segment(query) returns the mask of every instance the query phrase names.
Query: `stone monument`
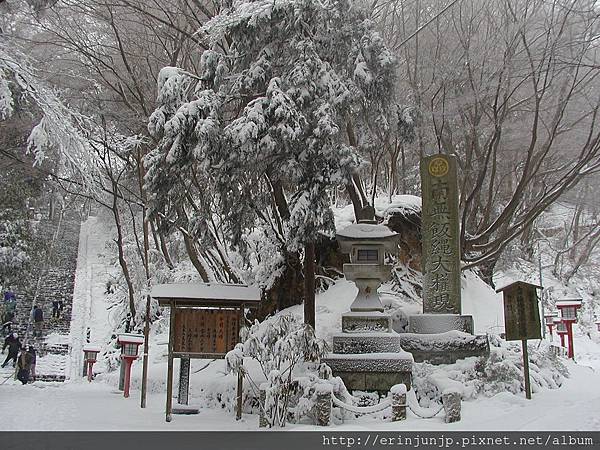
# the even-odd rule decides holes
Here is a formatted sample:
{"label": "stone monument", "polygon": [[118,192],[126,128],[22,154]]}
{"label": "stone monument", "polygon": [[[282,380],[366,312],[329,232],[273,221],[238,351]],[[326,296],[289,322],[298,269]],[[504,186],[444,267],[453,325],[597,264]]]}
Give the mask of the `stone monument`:
{"label": "stone monument", "polygon": [[408,333],[401,334],[403,348],[412,353],[416,361],[428,360],[433,363],[451,363],[468,356],[477,356],[489,353],[489,345],[486,336],[473,336],[474,325],[472,316],[461,314],[461,294],[458,195],[456,164],[454,157],[440,154],[423,158],[420,166],[422,186],[422,226],[423,314],[409,316]]}
{"label": "stone monument", "polygon": [[413,357],[403,350],[400,341],[400,335],[392,331],[390,315],[385,313],[378,292],[381,283],[389,279],[392,266],[384,264],[384,252],[395,253],[397,245],[396,241],[398,235],[383,225],[376,225],[373,220],[362,220],[341,230],[336,236],[342,251],[350,255],[350,263],[343,266],[346,278],[354,282],[359,290],[350,308],[350,312],[342,315],[342,332],[333,336],[333,352],[324,359],[331,368],[334,375],[341,377],[349,390],[387,391],[394,385],[403,383],[410,389]]}

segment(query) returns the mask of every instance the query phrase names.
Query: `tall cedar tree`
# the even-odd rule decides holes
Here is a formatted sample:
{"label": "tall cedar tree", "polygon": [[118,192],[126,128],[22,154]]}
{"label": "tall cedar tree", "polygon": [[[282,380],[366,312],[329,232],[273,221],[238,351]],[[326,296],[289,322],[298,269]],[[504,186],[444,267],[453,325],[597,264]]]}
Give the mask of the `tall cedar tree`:
{"label": "tall cedar tree", "polygon": [[[335,232],[328,191],[334,186],[348,184],[360,161],[357,149],[351,146],[349,127],[359,127],[371,119],[385,130],[388,109],[392,104],[395,62],[367,15],[358,5],[348,1],[276,0],[251,2],[238,2],[209,21],[202,29],[210,48],[203,53],[199,73],[193,74],[170,66],[161,70],[158,82],[158,107],[149,120],[149,131],[160,143],[146,158],[147,172],[146,180],[154,211],[174,212],[184,207],[199,231],[198,238],[202,241],[204,225],[216,213],[225,220],[234,244],[241,244],[245,233],[257,226],[270,226],[280,239],[282,253],[304,251],[305,255],[314,255],[314,243],[320,233]],[[305,300],[307,304],[305,321],[314,325],[314,261],[310,257],[305,263]]]}

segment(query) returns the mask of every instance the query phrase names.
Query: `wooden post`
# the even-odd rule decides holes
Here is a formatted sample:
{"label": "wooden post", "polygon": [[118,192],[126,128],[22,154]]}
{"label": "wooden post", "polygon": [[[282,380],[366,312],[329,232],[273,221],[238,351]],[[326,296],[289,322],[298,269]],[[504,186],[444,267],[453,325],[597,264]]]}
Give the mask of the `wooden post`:
{"label": "wooden post", "polygon": [[123,361],[125,361],[125,371],[124,392],[124,397],[127,398],[129,397],[130,384],[131,374],[131,368],[132,362],[133,362],[131,358],[127,358]]}
{"label": "wooden post", "polygon": [[398,384],[400,385],[395,385],[391,388],[390,393],[392,400],[392,421],[400,421],[406,419],[406,408],[407,404],[406,399],[406,384]]}
{"label": "wooden post", "polygon": [[169,422],[172,420],[172,415],[173,373],[173,341],[175,323],[174,319],[175,311],[175,302],[171,300],[170,305],[170,319],[169,317],[170,325],[169,332],[168,355],[167,389],[166,410],[166,421]]}
{"label": "wooden post", "polygon": [[574,359],[574,348],[573,327],[573,322],[571,321],[567,321],[566,325],[567,329],[568,345],[568,358],[570,359]]}
{"label": "wooden post", "polygon": [[190,358],[186,358],[182,357],[180,360],[179,383],[178,398],[178,404],[188,405],[189,389],[190,367],[191,363]]}
{"label": "wooden post", "polygon": [[121,349],[120,368],[119,383],[119,387],[118,389],[122,391],[124,390],[125,380],[125,363],[122,357],[123,351],[121,347]]}
{"label": "wooden post", "polygon": [[[243,359],[242,361],[242,366],[238,372],[237,389],[237,401],[236,420],[241,420],[242,416],[243,394]],[[239,316],[238,337],[239,339],[239,333],[243,324],[244,314],[243,316],[244,307],[242,303],[239,310]]]}
{"label": "wooden post", "polygon": [[[149,339],[150,321],[150,304],[151,298],[149,294],[147,294],[146,303],[146,313],[144,331],[143,365],[142,375],[141,394],[141,401],[140,405],[142,409],[146,407],[147,386],[148,368]],[[145,258],[147,258],[147,229],[145,229],[145,233],[144,237],[145,243]],[[145,227],[147,227],[147,220],[144,218]]]}
{"label": "wooden post", "polygon": [[530,384],[529,365],[528,353],[527,340],[523,338],[522,343],[523,358],[524,370],[525,390],[527,399],[531,399],[531,388]]}
{"label": "wooden post", "polygon": [[316,404],[316,424],[319,426],[327,426],[330,424],[332,405],[332,389],[330,384],[324,384],[321,389],[317,390],[316,395],[317,399]]}
{"label": "wooden post", "polygon": [[236,420],[241,420],[242,416],[242,409],[243,397],[242,399],[243,391],[243,367],[238,371],[237,390],[237,403],[236,416]]}
{"label": "wooden post", "polygon": [[451,423],[456,422],[461,420],[461,394],[458,392],[454,392],[450,391],[443,394],[442,399],[443,407],[445,411],[445,423]]}
{"label": "wooden post", "polygon": [[266,400],[266,390],[261,388],[260,387],[259,400],[260,411],[259,416],[259,426],[260,428],[269,427],[270,425],[268,420],[267,420],[265,408]]}

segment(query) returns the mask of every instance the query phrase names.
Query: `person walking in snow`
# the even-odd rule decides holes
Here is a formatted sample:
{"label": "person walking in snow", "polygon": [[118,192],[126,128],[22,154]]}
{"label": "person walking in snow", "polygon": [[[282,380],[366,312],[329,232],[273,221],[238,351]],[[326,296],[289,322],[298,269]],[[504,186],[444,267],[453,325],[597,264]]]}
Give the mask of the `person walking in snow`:
{"label": "person walking in snow", "polygon": [[12,328],[14,316],[14,313],[11,311],[7,311],[3,314],[2,319],[2,335],[5,336],[12,334]]}
{"label": "person walking in snow", "polygon": [[28,350],[28,352],[31,356],[30,374],[29,378],[33,383],[36,379],[36,375],[35,370],[36,366],[37,354],[33,345],[29,345]]}
{"label": "person walking in snow", "polygon": [[55,319],[59,319],[60,315],[60,309],[59,300],[55,299],[52,302],[52,318]]}
{"label": "person walking in snow", "polygon": [[33,336],[36,337],[42,337],[43,321],[44,321],[42,309],[39,306],[35,305],[34,308],[33,312],[34,330]]}
{"label": "person walking in snow", "polygon": [[2,353],[8,346],[8,355],[1,367],[4,368],[12,358],[13,362],[13,368],[16,364],[16,361],[18,357],[18,353],[22,346],[17,333],[12,333],[5,339],[3,348]]}
{"label": "person walking in snow", "polygon": [[17,379],[22,382],[23,385],[29,381],[30,371],[33,357],[29,352],[24,350],[21,353],[18,359],[18,364]]}

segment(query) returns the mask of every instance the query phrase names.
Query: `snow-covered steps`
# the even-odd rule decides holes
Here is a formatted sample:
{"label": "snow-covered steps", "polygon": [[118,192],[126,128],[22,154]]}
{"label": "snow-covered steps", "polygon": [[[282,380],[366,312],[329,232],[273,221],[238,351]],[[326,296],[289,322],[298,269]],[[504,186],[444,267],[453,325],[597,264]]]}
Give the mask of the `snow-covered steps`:
{"label": "snow-covered steps", "polygon": [[45,355],[37,357],[35,373],[36,372],[36,381],[64,381],[66,377],[65,372],[67,365],[67,354],[55,354],[49,353]]}
{"label": "snow-covered steps", "polygon": [[36,382],[40,381],[43,382],[64,382],[66,378],[64,374],[63,375],[53,374],[47,374],[37,375],[36,373]]}
{"label": "snow-covered steps", "polygon": [[64,355],[68,354],[69,347],[69,343],[43,343],[40,349],[40,353],[45,354],[57,354]]}

